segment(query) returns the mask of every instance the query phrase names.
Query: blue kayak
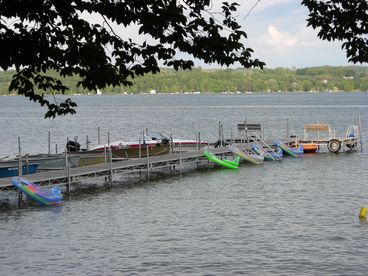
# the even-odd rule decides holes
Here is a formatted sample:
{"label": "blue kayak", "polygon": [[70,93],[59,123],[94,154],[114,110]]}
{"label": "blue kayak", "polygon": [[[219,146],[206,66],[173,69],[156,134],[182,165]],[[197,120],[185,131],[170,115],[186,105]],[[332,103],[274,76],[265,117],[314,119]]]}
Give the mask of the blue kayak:
{"label": "blue kayak", "polygon": [[253,144],[252,149],[255,153],[259,155],[263,155],[265,161],[271,161],[282,160],[283,156],[283,152],[281,148],[277,147],[274,149],[273,150],[261,148]]}
{"label": "blue kayak", "polygon": [[279,147],[287,154],[294,157],[302,157],[304,152],[302,145],[301,145],[297,148],[292,148],[288,146],[284,143],[278,140],[274,142],[275,145]]}

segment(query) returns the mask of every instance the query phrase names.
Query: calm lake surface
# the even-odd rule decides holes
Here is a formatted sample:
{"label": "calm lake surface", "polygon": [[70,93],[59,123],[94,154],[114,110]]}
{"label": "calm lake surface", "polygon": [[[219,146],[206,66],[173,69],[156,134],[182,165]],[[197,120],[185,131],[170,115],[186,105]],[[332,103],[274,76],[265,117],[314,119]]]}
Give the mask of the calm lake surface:
{"label": "calm lake surface", "polygon": [[302,136],[304,124],[318,121],[328,123],[335,129],[337,136],[343,136],[348,126],[356,123],[360,114],[363,125],[363,152],[352,153],[308,155],[300,159],[286,158],[281,162],[268,162],[260,166],[244,164],[236,171],[221,169],[207,169],[145,181],[134,181],[112,187],[73,193],[62,206],[54,208],[31,206],[20,209],[12,208],[0,208],[0,275],[267,275],[368,275],[368,223],[358,219],[360,207],[368,205],[368,147],[368,93],[289,93],[291,94],[174,95],[75,96],[78,106],[77,115],[44,120],[42,108],[21,97],[0,97],[0,157],[17,154],[20,136],[22,153],[48,152],[48,130],[51,134],[52,153],[57,143],[60,153],[65,145],[67,137],[72,140],[76,136],[84,148],[87,134],[93,145],[97,144],[97,127],[101,128],[101,142],[105,142],[109,131],[112,140],[135,138],[146,128],[172,133],[174,138],[195,138],[197,132],[201,132],[201,139],[213,142],[217,140],[219,120],[227,134],[246,118],[249,123],[262,123],[267,137],[284,137],[288,120],[289,129]]}

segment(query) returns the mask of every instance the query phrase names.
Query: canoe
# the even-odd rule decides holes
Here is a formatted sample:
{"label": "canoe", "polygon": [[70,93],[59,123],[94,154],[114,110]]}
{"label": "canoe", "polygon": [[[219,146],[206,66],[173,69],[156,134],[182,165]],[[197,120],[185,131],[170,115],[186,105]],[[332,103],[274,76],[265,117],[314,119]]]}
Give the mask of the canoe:
{"label": "canoe", "polygon": [[17,177],[13,177],[12,180],[12,184],[20,191],[25,194],[30,198],[43,205],[49,205],[47,206],[61,204],[63,201],[63,197],[61,193],[61,191],[59,187],[53,187],[52,189],[48,190],[41,189],[37,186],[31,182],[24,178]]}
{"label": "canoe", "polygon": [[37,186],[31,182],[24,178],[14,177],[13,176],[12,183],[17,189],[25,194],[30,198],[43,205],[57,205],[62,203],[63,199],[60,188],[58,187],[53,187],[52,189],[48,190],[41,189]]}
{"label": "canoe", "polygon": [[203,153],[205,157],[207,157],[208,160],[217,164],[224,167],[232,169],[237,169],[239,165],[239,163],[240,157],[238,156],[233,160],[226,160],[228,159],[222,160],[218,158],[207,150],[206,149]]}
{"label": "canoe", "polygon": [[275,141],[274,144],[279,147],[287,154],[294,157],[302,157],[304,152],[303,148],[300,144],[298,148],[292,148],[288,146],[284,143],[278,140],[279,141]]}
{"label": "canoe", "polygon": [[261,148],[256,145],[254,145],[253,144],[252,149],[256,154],[260,155],[264,155],[264,160],[267,161],[281,161],[283,157],[283,152],[281,148],[280,147],[276,147],[276,148],[272,150],[268,149]]}
{"label": "canoe", "polygon": [[239,148],[232,146],[228,148],[230,149],[230,151],[236,154],[248,162],[252,164],[258,164],[256,165],[263,164],[264,159],[263,155],[259,155],[255,153],[250,153],[243,150]]}
{"label": "canoe", "polygon": [[[1,162],[0,165],[0,178],[16,176],[20,175],[19,174],[19,167],[18,162],[14,161],[9,161],[11,162]],[[23,164],[22,169],[22,175],[31,174],[35,173],[36,172],[38,168],[38,164],[37,163],[33,163],[27,165]]]}

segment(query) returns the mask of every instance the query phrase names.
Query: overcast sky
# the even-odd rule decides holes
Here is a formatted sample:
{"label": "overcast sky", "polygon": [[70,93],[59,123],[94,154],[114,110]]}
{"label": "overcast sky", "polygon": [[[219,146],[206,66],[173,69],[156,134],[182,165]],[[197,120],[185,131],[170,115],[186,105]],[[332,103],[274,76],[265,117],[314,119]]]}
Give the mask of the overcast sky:
{"label": "overcast sky", "polygon": [[[243,26],[243,30],[248,34],[248,40],[245,41],[246,46],[252,47],[255,52],[255,56],[266,63],[268,67],[304,67],[328,65],[336,66],[345,65],[349,65],[344,51],[341,51],[341,42],[333,42],[323,41],[317,38],[317,32],[310,27],[306,27],[307,23],[306,20],[308,13],[308,9],[300,4],[302,0],[259,0],[238,0],[237,2],[241,4],[238,11],[239,15],[239,23]],[[257,4],[245,20],[243,19],[257,2]],[[222,1],[218,0],[214,0],[214,4],[220,6]]]}

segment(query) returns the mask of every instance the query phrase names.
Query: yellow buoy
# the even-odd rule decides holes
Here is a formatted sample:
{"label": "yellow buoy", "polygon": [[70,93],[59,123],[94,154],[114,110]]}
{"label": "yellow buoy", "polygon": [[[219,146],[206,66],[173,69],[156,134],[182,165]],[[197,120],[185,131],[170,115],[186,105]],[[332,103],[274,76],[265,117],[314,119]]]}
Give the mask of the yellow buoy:
{"label": "yellow buoy", "polygon": [[361,219],[366,219],[367,212],[367,208],[365,207],[361,207],[359,215],[360,220]]}

